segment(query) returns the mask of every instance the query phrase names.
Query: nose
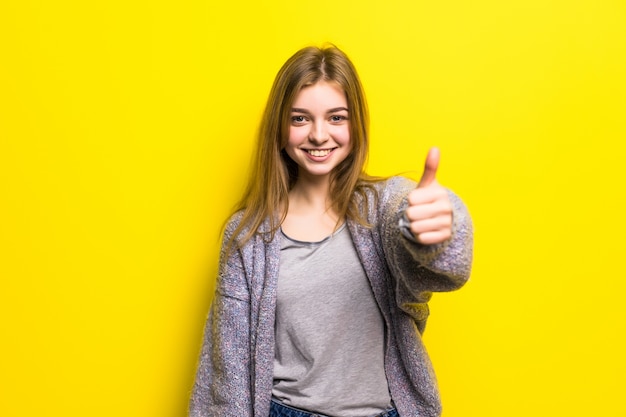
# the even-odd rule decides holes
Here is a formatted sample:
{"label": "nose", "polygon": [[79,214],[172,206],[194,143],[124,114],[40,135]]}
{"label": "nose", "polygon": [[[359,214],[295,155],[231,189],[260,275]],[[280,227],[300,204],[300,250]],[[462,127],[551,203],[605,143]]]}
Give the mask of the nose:
{"label": "nose", "polygon": [[311,129],[309,133],[309,141],[315,144],[322,144],[329,140],[329,133],[325,124],[324,121],[317,121],[311,124]]}

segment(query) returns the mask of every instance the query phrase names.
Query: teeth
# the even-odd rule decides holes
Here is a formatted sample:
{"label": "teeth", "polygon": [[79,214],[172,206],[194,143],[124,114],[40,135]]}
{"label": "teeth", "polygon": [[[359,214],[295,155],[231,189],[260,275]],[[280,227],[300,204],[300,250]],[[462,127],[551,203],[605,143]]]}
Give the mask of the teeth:
{"label": "teeth", "polygon": [[325,150],[308,150],[309,153],[313,156],[320,157],[328,155],[330,152],[329,148]]}

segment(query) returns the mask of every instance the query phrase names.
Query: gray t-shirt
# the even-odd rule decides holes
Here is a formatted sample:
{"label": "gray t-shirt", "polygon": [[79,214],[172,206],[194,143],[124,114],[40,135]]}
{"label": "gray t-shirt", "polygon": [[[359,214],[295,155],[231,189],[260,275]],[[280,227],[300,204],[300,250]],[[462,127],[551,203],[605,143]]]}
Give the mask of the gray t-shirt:
{"label": "gray t-shirt", "polygon": [[384,366],[384,325],[382,317],[348,231],[344,224],[335,234],[319,242],[299,242],[282,234],[278,235],[282,239],[275,326],[276,338],[273,397],[287,405],[330,416],[351,417],[371,416],[392,407]]}

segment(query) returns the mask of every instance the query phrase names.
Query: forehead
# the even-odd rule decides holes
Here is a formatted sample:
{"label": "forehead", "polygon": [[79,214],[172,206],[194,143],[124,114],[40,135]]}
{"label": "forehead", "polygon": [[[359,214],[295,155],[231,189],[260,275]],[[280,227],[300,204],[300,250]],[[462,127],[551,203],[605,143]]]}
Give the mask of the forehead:
{"label": "forehead", "polygon": [[293,107],[326,107],[330,108],[339,107],[343,107],[347,108],[347,101],[345,92],[341,86],[334,82],[321,81],[314,84],[305,86],[301,89],[294,100]]}

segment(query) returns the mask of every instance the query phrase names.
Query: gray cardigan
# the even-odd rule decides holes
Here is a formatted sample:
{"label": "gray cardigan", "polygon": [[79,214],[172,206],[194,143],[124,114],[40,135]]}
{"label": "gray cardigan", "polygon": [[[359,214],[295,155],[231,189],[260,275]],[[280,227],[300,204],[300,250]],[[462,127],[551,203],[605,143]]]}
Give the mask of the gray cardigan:
{"label": "gray cardigan", "polygon": [[[401,417],[435,417],[441,414],[439,394],[433,369],[421,338],[429,312],[427,303],[433,291],[449,291],[461,287],[470,276],[473,238],[471,220],[464,204],[453,193],[449,192],[453,207],[453,233],[451,239],[441,244],[425,246],[405,237],[401,232],[400,220],[407,206],[406,196],[417,184],[402,177],[393,177],[375,185],[378,191],[378,199],[369,198],[368,220],[372,227],[366,228],[348,219],[347,225],[385,322],[385,366],[391,397]],[[242,249],[233,250],[228,260],[222,247],[216,291],[205,329],[203,343],[189,410],[189,417],[268,417],[273,380],[274,340],[274,319],[280,252],[280,238],[266,241],[267,234],[257,233]],[[232,234],[241,218],[237,213],[226,226],[224,242]]]}

